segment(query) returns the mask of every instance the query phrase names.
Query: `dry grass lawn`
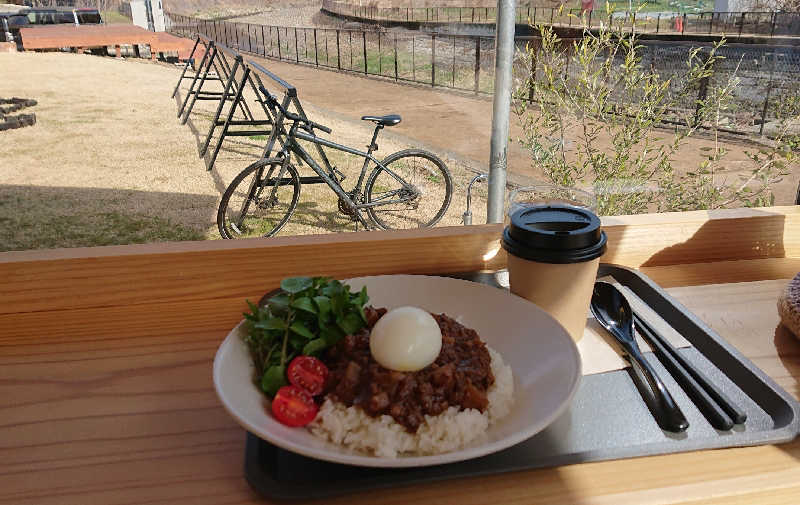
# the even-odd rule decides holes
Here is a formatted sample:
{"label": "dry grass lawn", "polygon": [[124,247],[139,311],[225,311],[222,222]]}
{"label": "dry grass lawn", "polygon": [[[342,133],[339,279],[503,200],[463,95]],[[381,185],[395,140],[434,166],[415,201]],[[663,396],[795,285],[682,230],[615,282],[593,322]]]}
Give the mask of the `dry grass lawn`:
{"label": "dry grass lawn", "polygon": [[[14,96],[37,99],[39,105],[27,110],[36,113],[36,126],[0,132],[0,250],[14,250],[212,238],[220,238],[216,228],[216,211],[222,192],[237,173],[259,157],[264,140],[239,136],[226,141],[213,171],[206,172],[203,160],[198,157],[198,145],[205,137],[215,105],[209,101],[197,103],[187,125],[180,125],[176,115],[178,102],[170,97],[181,68],[134,59],[128,60],[63,53],[0,54],[3,77],[0,81],[0,97]],[[353,224],[338,213],[333,193],[325,186],[304,186],[296,214],[281,235],[336,232],[354,229]],[[362,149],[369,142],[371,127],[355,118],[345,119],[304,103],[310,117],[335,129],[331,139]],[[446,159],[455,179],[456,195],[442,224],[459,225],[465,204],[464,189],[473,172],[462,164]],[[356,181],[361,165],[358,159],[338,158],[335,164],[349,176],[343,185],[348,190]],[[378,159],[409,145],[384,133],[379,140]],[[485,202],[480,194],[474,204],[475,222],[485,221]]]}

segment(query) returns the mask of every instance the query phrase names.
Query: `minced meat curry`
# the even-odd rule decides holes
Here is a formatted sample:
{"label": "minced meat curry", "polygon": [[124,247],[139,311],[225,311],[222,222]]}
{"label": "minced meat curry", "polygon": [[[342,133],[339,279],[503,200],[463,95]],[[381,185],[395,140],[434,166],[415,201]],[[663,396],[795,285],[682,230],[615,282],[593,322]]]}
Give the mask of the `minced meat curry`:
{"label": "minced meat curry", "polygon": [[348,406],[358,405],[370,416],[390,415],[413,434],[424,420],[424,415],[438,415],[452,405],[463,409],[474,408],[484,412],[488,405],[487,390],[494,383],[489,352],[474,330],[467,328],[444,314],[432,314],[442,333],[442,348],[435,362],[421,370],[413,372],[400,372],[383,368],[371,355],[369,341],[370,331],[377,321],[388,311],[384,308],[365,307],[368,325],[354,335],[348,335],[326,351],[322,359],[330,371],[324,391],[327,396]]}

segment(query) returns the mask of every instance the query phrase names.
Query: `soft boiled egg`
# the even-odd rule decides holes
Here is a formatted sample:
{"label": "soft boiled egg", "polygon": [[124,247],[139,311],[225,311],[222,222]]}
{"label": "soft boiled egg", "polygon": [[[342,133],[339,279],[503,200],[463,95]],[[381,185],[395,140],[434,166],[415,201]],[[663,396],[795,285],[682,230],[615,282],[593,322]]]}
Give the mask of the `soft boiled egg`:
{"label": "soft boiled egg", "polygon": [[379,319],[372,329],[370,337],[370,352],[377,362],[386,368],[397,371],[414,371],[421,370],[435,361],[440,352],[442,344],[442,336],[441,331],[435,319],[426,311],[417,307],[405,306],[390,310]]}

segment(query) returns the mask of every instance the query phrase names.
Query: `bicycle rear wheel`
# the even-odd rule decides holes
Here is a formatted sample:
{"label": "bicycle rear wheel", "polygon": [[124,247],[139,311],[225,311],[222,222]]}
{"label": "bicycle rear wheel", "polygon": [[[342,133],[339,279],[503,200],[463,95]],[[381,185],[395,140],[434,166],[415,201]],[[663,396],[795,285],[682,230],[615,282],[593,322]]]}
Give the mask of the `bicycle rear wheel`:
{"label": "bicycle rear wheel", "polygon": [[296,169],[288,164],[281,175],[283,161],[279,159],[265,159],[252,164],[235,177],[224,193],[217,213],[217,223],[222,238],[231,239],[273,236],[288,222],[296,207],[300,191],[300,180]]}
{"label": "bicycle rear wheel", "polygon": [[417,149],[410,149],[391,154],[382,163],[385,168],[378,166],[370,175],[365,187],[367,202],[374,205],[367,208],[368,214],[377,225],[385,229],[402,229],[428,227],[435,225],[443,217],[451,202],[453,187],[451,174],[443,162],[432,153]]}

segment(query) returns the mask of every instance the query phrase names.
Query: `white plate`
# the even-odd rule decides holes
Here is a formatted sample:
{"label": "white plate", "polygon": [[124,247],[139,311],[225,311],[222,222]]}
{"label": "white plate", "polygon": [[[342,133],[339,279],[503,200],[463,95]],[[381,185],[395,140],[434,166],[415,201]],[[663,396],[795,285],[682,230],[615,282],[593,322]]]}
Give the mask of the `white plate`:
{"label": "white plate", "polygon": [[536,305],[500,289],[467,281],[441,277],[405,275],[388,275],[352,279],[347,282],[354,291],[366,285],[372,306],[392,308],[405,305],[414,305],[436,313],[444,313],[476,331],[489,346],[500,352],[506,364],[511,366],[514,377],[514,406],[509,415],[490,427],[482,442],[455,451],[438,455],[390,458],[376,457],[357,453],[317,438],[304,428],[291,428],[278,423],[270,414],[270,402],[252,383],[252,363],[241,337],[246,328],[242,322],[232,330],[219,348],[214,361],[213,378],[216,391],[225,408],[245,429],[276,446],[309,457],[338,463],[376,467],[405,467],[434,465],[470,459],[502,450],[529,438],[545,428],[566,410],[578,387],[581,375],[581,365],[577,348],[563,327]]}

